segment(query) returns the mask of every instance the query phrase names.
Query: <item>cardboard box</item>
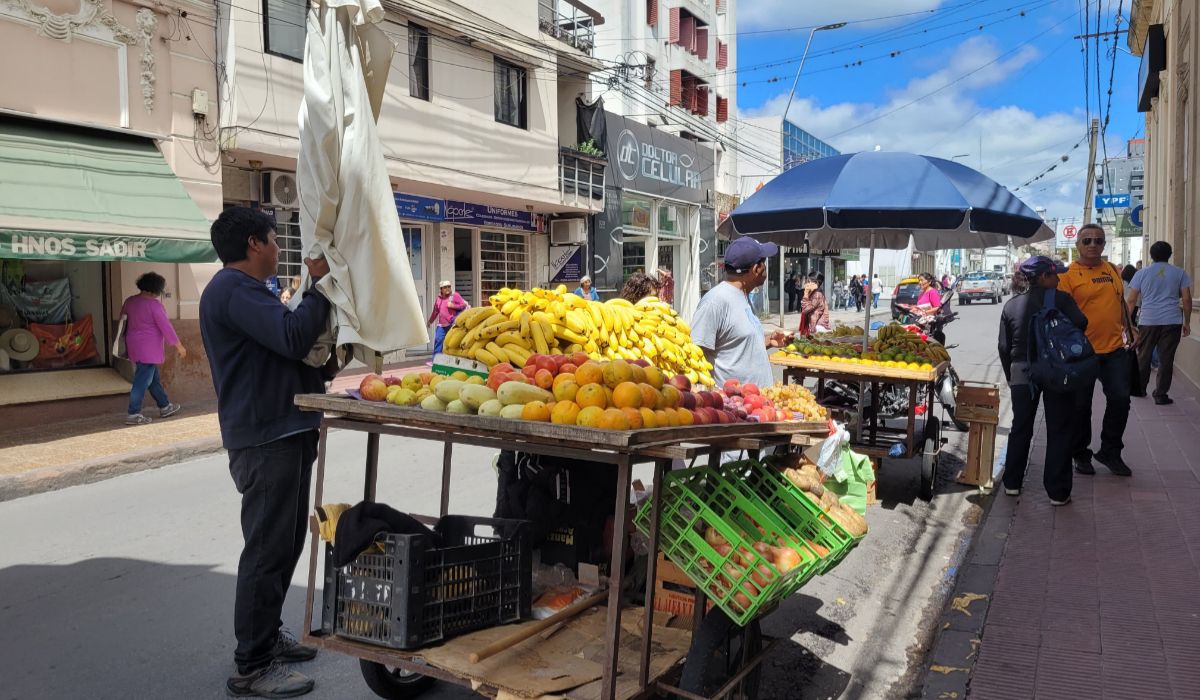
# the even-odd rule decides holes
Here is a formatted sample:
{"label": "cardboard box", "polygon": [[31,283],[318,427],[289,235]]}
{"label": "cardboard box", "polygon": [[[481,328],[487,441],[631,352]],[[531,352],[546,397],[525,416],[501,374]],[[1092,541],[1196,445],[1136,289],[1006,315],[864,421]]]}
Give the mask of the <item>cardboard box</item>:
{"label": "cardboard box", "polygon": [[487,380],[489,369],[484,363],[466,358],[440,353],[434,356],[431,372],[435,374],[450,375],[456,371],[462,371],[469,375],[478,376]]}
{"label": "cardboard box", "polygon": [[994,466],[996,427],[995,423],[972,422],[970,425],[966,468],[961,472],[956,481],[960,483],[987,488],[993,487],[992,479]]}

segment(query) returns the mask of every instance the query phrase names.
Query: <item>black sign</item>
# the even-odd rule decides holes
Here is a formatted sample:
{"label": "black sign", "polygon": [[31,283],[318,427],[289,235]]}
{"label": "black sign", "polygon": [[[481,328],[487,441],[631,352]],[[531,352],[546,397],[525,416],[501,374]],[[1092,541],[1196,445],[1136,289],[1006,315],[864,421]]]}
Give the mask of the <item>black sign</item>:
{"label": "black sign", "polygon": [[721,280],[717,257],[718,247],[715,219],[715,210],[708,207],[701,207],[699,221],[699,250],[698,254],[700,290],[702,294],[717,285]]}
{"label": "black sign", "polygon": [[612,290],[620,291],[624,283],[622,263],[622,210],[621,191],[610,186],[605,188],[605,210],[595,215],[595,222],[591,229],[591,239],[588,249],[592,255],[591,266],[594,287],[601,291]]}
{"label": "black sign", "polygon": [[607,149],[612,184],[620,188],[697,203],[707,203],[714,181],[714,160],[712,150],[696,142],[666,133],[606,111]]}

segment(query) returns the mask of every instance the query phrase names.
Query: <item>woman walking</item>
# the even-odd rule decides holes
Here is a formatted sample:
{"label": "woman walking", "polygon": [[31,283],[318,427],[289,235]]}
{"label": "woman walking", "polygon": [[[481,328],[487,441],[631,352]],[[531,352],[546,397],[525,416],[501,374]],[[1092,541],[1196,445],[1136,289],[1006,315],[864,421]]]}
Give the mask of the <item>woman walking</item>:
{"label": "woman walking", "polygon": [[164,345],[173,345],[181,361],[188,353],[178,338],[167,316],[160,298],[165,290],[165,277],[149,271],[135,281],[140,293],[125,299],[121,314],[127,317],[126,334],[126,345],[128,357],[135,367],[126,423],[130,425],[144,425],[151,422],[151,418],[141,413],[145,393],[149,391],[159,410],[159,418],[166,418],[179,412],[182,406],[170,402],[161,382],[160,367],[164,361]]}
{"label": "woman walking", "polygon": [[853,275],[848,284],[848,288],[849,296],[853,301],[856,307],[856,311],[861,312],[862,308],[862,286],[860,281],[858,275]]}

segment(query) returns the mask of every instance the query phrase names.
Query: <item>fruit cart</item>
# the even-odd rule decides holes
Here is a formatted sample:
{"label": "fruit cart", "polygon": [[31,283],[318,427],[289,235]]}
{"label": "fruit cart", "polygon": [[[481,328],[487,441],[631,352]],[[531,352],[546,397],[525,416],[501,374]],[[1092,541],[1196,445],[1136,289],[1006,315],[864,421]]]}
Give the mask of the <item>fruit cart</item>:
{"label": "fruit cart", "polygon": [[[940,420],[932,413],[937,383],[950,369],[950,362],[943,361],[926,369],[913,369],[826,358],[803,357],[780,352],[770,356],[770,363],[783,366],[784,383],[803,383],[806,378],[815,378],[817,382],[817,397],[824,397],[826,381],[839,381],[869,385],[872,405],[870,411],[858,410],[860,428],[852,445],[854,450],[869,456],[881,464],[884,457],[901,458],[920,458],[920,495],[927,500],[933,497],[942,441]],[[907,392],[908,410],[902,426],[890,425],[880,416],[880,387],[891,384]],[[923,389],[924,401],[918,404]]]}
{"label": "fruit cart", "polygon": [[[431,647],[399,649],[349,639],[326,624],[314,625],[313,613],[318,577],[331,570],[319,566],[319,523],[312,517],[304,643],[360,659],[367,684],[383,697],[415,697],[437,679],[465,685],[488,697],[502,694],[533,695],[559,693],[569,698],[612,700],[648,696],[664,692],[696,700],[699,696],[676,689],[667,682],[680,669],[692,638],[689,632],[662,625],[654,607],[656,556],[648,557],[644,609],[629,608],[622,598],[628,545],[626,536],[613,536],[609,584],[604,608],[548,628],[545,621],[531,621],[479,630]],[[626,522],[633,464],[653,462],[655,486],[641,526],[647,531],[650,552],[658,552],[664,478],[675,458],[691,462],[706,456],[716,464],[722,451],[744,450],[752,453],[794,443],[807,444],[810,436],[824,436],[827,424],[808,422],[745,423],[630,430],[611,430],[421,410],[336,395],[297,395],[296,404],[303,409],[322,411],[314,502],[322,505],[329,429],[366,433],[367,445],[363,499],[375,501],[381,434],[444,443],[439,517],[447,516],[453,445],[464,444],[613,465],[616,481],[614,523]],[[753,655],[742,653],[737,671],[712,697],[725,697],[756,669],[765,652],[755,642]],[[584,651],[565,655],[548,648],[577,640]],[[469,660],[484,646],[496,655],[477,664]],[[330,597],[326,590],[322,613],[328,619]],[[704,611],[703,593],[698,593],[694,610]],[[532,631],[519,645],[505,642],[526,633]]]}

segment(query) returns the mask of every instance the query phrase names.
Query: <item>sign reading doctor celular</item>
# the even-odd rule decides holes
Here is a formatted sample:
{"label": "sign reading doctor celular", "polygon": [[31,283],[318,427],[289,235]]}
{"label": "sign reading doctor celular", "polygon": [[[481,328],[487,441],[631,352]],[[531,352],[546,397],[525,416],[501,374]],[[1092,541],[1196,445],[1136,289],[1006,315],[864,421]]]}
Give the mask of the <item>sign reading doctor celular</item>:
{"label": "sign reading doctor celular", "polygon": [[696,203],[706,203],[714,183],[713,152],[699,143],[670,134],[606,111],[607,150],[612,182],[616,187]]}

